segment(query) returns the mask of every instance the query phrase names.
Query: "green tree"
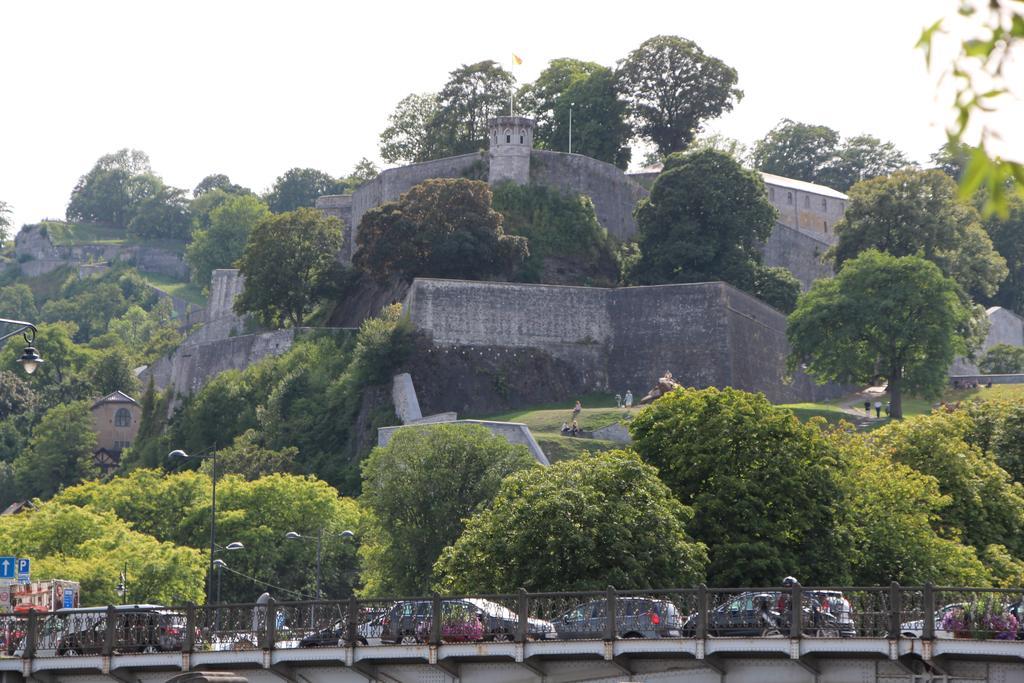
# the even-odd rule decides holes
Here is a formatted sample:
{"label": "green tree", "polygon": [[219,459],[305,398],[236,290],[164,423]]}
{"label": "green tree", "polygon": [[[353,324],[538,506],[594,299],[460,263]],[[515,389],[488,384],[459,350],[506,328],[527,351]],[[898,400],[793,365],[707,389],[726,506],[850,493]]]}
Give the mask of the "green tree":
{"label": "green tree", "polygon": [[345,178],[345,182],[348,187],[354,189],[367,182],[374,179],[379,175],[380,171],[379,167],[371,160],[366,157],[362,157],[356,164],[351,173]]}
{"label": "green tree", "polygon": [[[982,224],[998,254],[1005,259],[1008,272],[1007,277],[999,284],[999,288],[991,298],[984,299],[986,303],[1005,307],[1019,314],[1024,313],[1024,196],[1019,193],[1007,198],[1005,215],[992,214],[985,218]],[[979,201],[984,196],[979,194]]]}
{"label": "green tree", "polygon": [[10,229],[11,225],[9,217],[11,210],[10,205],[6,202],[0,200],[0,246],[6,245],[6,244],[10,238]]}
{"label": "green tree", "polygon": [[66,321],[76,323],[75,340],[80,343],[84,343],[107,331],[110,321],[126,312],[130,304],[117,284],[108,281],[94,283],[91,288],[61,298],[49,300],[41,309],[40,316],[44,321],[51,322]]}
{"label": "green tree", "polygon": [[396,276],[411,280],[414,276],[482,279],[512,271],[528,254],[524,238],[504,234],[501,215],[492,209],[492,192],[485,182],[462,179],[432,179],[415,186],[394,202],[387,202],[367,212],[361,220],[354,263],[357,268],[381,280]]}
{"label": "green tree", "polygon": [[197,198],[209,191],[216,189],[224,192],[228,194],[241,195],[253,194],[251,190],[242,186],[232,183],[227,175],[223,174],[212,174],[203,178],[200,182],[193,190],[193,198]]}
{"label": "green tree", "polygon": [[101,395],[106,395],[116,391],[121,391],[130,395],[136,394],[140,384],[134,373],[134,366],[126,349],[118,348],[112,348],[99,353],[92,361],[87,371],[90,384],[94,392]]}
{"label": "green tree", "polygon": [[897,257],[870,249],[846,263],[835,278],[815,282],[811,289],[800,297],[796,310],[788,318],[787,336],[791,347],[790,367],[805,364],[809,372],[820,381],[829,380],[847,384],[886,381],[891,398],[891,415],[897,419],[902,419],[902,398],[904,390],[928,396],[936,395],[946,383],[946,373],[955,356],[966,354],[977,341],[974,329],[976,312],[963,303],[955,282],[944,276],[935,264],[915,256]]}
{"label": "green tree", "polygon": [[254,195],[237,195],[228,197],[218,207],[212,210],[209,216],[209,228],[196,230],[193,234],[193,240],[186,249],[186,259],[190,265],[192,281],[203,287],[209,286],[213,269],[232,267],[243,254],[248,238],[255,225],[268,216],[269,212],[267,205]]}
{"label": "green tree", "polygon": [[492,504],[471,517],[458,540],[444,550],[434,569],[440,589],[462,592],[511,592],[522,586],[531,591],[596,590],[612,585],[622,589],[693,585],[704,579],[708,549],[688,536],[685,529],[694,512],[677,501],[652,468],[630,451],[611,451],[560,462],[548,468],[532,468],[507,477]]}
{"label": "green tree", "polygon": [[1012,374],[1024,372],[1024,348],[1007,344],[997,344],[986,350],[979,360],[978,367],[985,374]]}
{"label": "green tree", "polygon": [[88,402],[77,401],[72,403],[58,405],[47,411],[33,431],[28,450],[16,458],[14,465],[20,497],[50,497],[63,486],[76,483],[98,473],[92,459],[96,444],[96,436],[94,431]]}
{"label": "green tree", "polygon": [[842,495],[853,585],[884,585],[894,580],[906,585],[919,585],[930,582],[940,585],[989,585],[990,577],[973,549],[936,532],[934,526],[953,499],[941,492],[936,479],[892,458],[877,448],[865,434],[836,429],[829,437],[846,465],[841,479]]}
{"label": "green tree", "polygon": [[729,111],[744,95],[737,87],[737,71],[718,59],[706,54],[695,42],[676,36],[659,35],[646,40],[619,63],[616,74],[619,89],[627,102],[629,114],[635,131],[655,145],[661,156],[686,149],[706,121]]}
{"label": "green tree", "polygon": [[[759,174],[742,168],[734,158],[722,152],[706,149],[697,152],[671,156],[655,182],[649,197],[641,201],[635,213],[639,232],[640,259],[632,271],[632,277],[638,284],[653,284],[723,280],[749,291],[754,290],[754,281],[760,260],[760,244],[769,236],[777,213],[768,200]],[[761,275],[766,281],[774,276],[766,272]]]}
{"label": "green tree", "polygon": [[189,203],[185,196],[185,190],[167,186],[157,179],[155,189],[135,204],[132,215],[127,227],[130,234],[138,237],[150,239],[157,238],[179,240],[188,240],[193,222],[189,213]]}
{"label": "green tree", "polygon": [[364,578],[366,592],[371,595],[424,595],[437,578],[432,571],[441,551],[458,539],[469,517],[492,501],[505,477],[514,472],[529,468],[536,464],[525,446],[507,442],[503,437],[491,435],[486,428],[473,425],[437,425],[420,430],[410,429],[397,431],[386,446],[375,448],[363,463],[363,485],[360,503],[368,516],[362,552],[366,568]]}
{"label": "green tree", "polygon": [[293,211],[297,209],[314,207],[316,199],[321,196],[340,193],[345,189],[343,183],[324,172],[310,168],[292,168],[277,178],[273,186],[264,198],[271,211],[276,214]]}
{"label": "green tree", "polygon": [[1006,260],[993,249],[991,241],[981,226],[977,210],[958,200],[956,185],[948,176],[937,170],[903,170],[886,177],[867,180],[850,189],[850,200],[843,218],[836,225],[837,244],[831,251],[838,267],[867,249],[877,249],[896,256],[918,255],[936,263],[946,275],[954,279],[974,298],[991,297],[1007,274]]}
{"label": "green tree", "polygon": [[437,151],[438,143],[430,126],[439,110],[438,96],[432,93],[414,94],[404,97],[389,116],[389,125],[380,135],[380,144],[379,149],[381,157],[386,163],[415,163],[445,156]]}
{"label": "green tree", "polygon": [[837,154],[840,140],[838,132],[826,126],[802,123],[783,118],[764,138],[756,142],[752,154],[752,161],[755,167],[761,171],[808,182],[823,183],[825,175],[830,169]]}
{"label": "green tree", "polygon": [[954,143],[947,141],[935,152],[929,155],[929,160],[934,167],[944,172],[957,182],[961,179],[965,168],[976,148],[963,143]]}
{"label": "green tree", "polygon": [[0,374],[0,422],[31,411],[36,407],[38,400],[36,393],[28,383],[12,371],[2,370]]}
{"label": "green tree", "polygon": [[182,604],[187,601],[199,602],[202,598],[205,560],[201,551],[160,541],[136,530],[113,514],[56,502],[48,502],[34,511],[0,518],[0,544],[10,552],[33,559],[33,580],[56,578],[80,581],[82,604],[115,604],[121,602],[116,591],[120,571],[127,563],[129,578],[129,598],[133,603]]}
{"label": "green tree", "polygon": [[1020,536],[1024,522],[1024,487],[1011,481],[1010,475],[996,464],[995,459],[967,440],[972,424],[970,416],[961,411],[954,413],[937,412],[930,415],[913,417],[898,423],[891,423],[873,432],[873,445],[894,460],[936,478],[941,492],[951,498],[949,506],[942,510],[939,528],[947,538],[962,538],[964,542],[982,551],[988,544],[1006,544],[1019,558],[1024,552],[1024,539]]}
{"label": "green tree", "polygon": [[326,216],[316,209],[302,208],[263,219],[253,228],[238,265],[247,285],[234,304],[238,313],[254,313],[268,326],[283,327],[286,321],[297,327],[301,327],[306,316],[333,283],[337,270],[336,256],[342,245],[342,222],[336,218]]}
{"label": "green tree", "polygon": [[488,135],[487,120],[500,113],[510,100],[514,79],[512,75],[491,59],[468,65],[463,65],[449,73],[449,78],[438,94],[437,110],[429,125],[429,133],[437,142],[437,148],[434,153],[438,156],[450,156],[475,152],[488,147]]}
{"label": "green tree", "polygon": [[991,426],[990,438],[987,442],[983,439],[977,439],[977,432],[985,428],[978,410],[972,411],[975,427],[974,441],[984,450],[994,457],[998,465],[1008,472],[1014,481],[1024,484],[1024,403],[1017,401],[1009,404],[997,405],[986,402],[979,407],[983,409],[990,406],[996,410],[985,411],[995,418]]}
{"label": "green tree", "polygon": [[709,545],[710,562],[708,577],[713,585],[772,585],[792,573],[808,584],[838,583],[848,578],[849,565],[848,548],[841,531],[839,474],[841,464],[818,427],[800,423],[789,410],[774,406],[761,394],[753,394],[729,388],[708,390],[680,389],[664,396],[636,416],[630,426],[635,448],[645,461],[657,467],[662,480],[683,504],[692,505],[696,513],[688,528],[696,539]]}
{"label": "green tree", "polygon": [[584,155],[614,164],[625,170],[632,156],[628,142],[633,133],[626,119],[626,102],[619,96],[614,71],[595,63],[566,58],[552,60],[534,83],[523,89],[520,99],[536,117],[535,144],[540,148],[562,151],[569,151],[569,112],[572,107],[572,152]]}
{"label": "green tree", "polygon": [[839,148],[835,159],[830,167],[826,169],[819,181],[823,184],[845,192],[857,182],[876,177],[889,175],[901,169],[913,166],[908,158],[891,142],[884,142],[873,136],[865,134],[846,139]]}
{"label": "green tree", "polygon": [[[274,450],[267,448],[261,443],[261,434],[254,429],[250,429],[235,438],[231,445],[217,452],[217,465],[219,474],[237,474],[250,481],[275,473],[296,473],[296,457],[299,451],[298,447],[290,446],[280,450]],[[203,462],[202,471],[207,474],[212,474],[212,460]]]}
{"label": "green tree", "polygon": [[34,321],[38,315],[33,292],[26,284],[16,283],[0,288],[0,309],[6,317],[27,321]]}
{"label": "green tree", "polygon": [[126,148],[100,158],[89,172],[80,178],[72,192],[66,214],[69,221],[84,221],[101,223],[126,230],[141,196],[138,177],[152,174],[148,156],[143,152]]}

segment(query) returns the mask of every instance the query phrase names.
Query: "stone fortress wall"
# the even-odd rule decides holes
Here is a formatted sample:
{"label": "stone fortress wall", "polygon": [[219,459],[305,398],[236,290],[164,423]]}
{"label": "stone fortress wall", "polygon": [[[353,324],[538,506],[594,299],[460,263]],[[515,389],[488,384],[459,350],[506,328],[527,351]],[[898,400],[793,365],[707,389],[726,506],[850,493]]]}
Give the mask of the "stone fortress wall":
{"label": "stone fortress wall", "polygon": [[833,245],[835,241],[824,234],[799,229],[777,222],[762,249],[764,265],[785,267],[800,281],[802,290],[807,291],[816,280],[833,277],[835,273],[832,263],[823,260],[824,255]]}
{"label": "stone fortress wall", "polygon": [[582,385],[596,391],[632,391],[640,396],[668,369],[687,387],[730,386],[751,391],[762,391],[775,402],[812,401],[842,394],[837,385],[817,385],[800,373],[790,382],[786,381],[785,358],[789,350],[785,337],[785,315],[722,282],[613,289],[429,279],[415,279],[403,306],[413,325],[430,336],[435,346],[537,348],[571,364],[579,374]]}
{"label": "stone fortress wall", "polygon": [[[1019,347],[1024,346],[1024,318],[1005,308],[996,306],[988,308],[986,312],[989,323],[989,328],[986,338],[976,353],[976,359],[981,357],[987,350],[998,344],[1005,344]],[[981,374],[976,362],[964,357],[956,358],[951,368],[949,374],[953,376],[972,376]]]}

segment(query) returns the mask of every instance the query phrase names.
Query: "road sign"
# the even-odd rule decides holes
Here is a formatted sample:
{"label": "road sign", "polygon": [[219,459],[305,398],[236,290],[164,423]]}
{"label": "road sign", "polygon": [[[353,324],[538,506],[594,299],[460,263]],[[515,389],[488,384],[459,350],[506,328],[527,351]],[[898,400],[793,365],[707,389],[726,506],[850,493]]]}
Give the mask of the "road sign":
{"label": "road sign", "polygon": [[63,608],[72,608],[74,605],[74,589],[69,588],[64,590],[63,597]]}
{"label": "road sign", "polygon": [[18,558],[17,563],[17,574],[26,576],[30,575],[30,558]]}
{"label": "road sign", "polygon": [[0,579],[13,579],[15,576],[15,572],[16,558],[12,556],[0,556]]}

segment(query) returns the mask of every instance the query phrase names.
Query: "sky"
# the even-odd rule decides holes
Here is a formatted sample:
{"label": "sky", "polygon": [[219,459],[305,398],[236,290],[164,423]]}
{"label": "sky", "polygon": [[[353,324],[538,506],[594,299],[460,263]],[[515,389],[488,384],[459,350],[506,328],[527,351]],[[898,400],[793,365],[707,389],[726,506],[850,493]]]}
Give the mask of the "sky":
{"label": "sky", "polygon": [[[604,0],[544,2],[381,2],[221,0],[150,2],[36,0],[0,3],[0,199],[11,205],[14,226],[63,216],[72,188],[100,156],[128,146],[148,153],[154,171],[169,184],[191,190],[208,173],[227,173],[232,181],[262,192],[290,167],[313,167],[343,177],[365,156],[378,161],[378,137],[396,103],[408,93],[436,91],[457,66],[491,58],[510,67],[513,52],[524,60],[513,72],[520,82],[532,81],[552,58],[573,57],[612,66],[647,38],[661,33],[684,36],[736,69],[745,96],[732,112],[711,123],[708,129],[752,144],[783,118],[828,125],[846,136],[868,133],[893,142],[920,163],[942,144],[950,115],[949,98],[914,47],[923,26],[956,11],[956,0],[776,0],[608,2]],[[1006,155],[1024,159],[1024,136],[1008,140]],[[1024,110],[1012,102],[1003,120],[1024,121]]]}

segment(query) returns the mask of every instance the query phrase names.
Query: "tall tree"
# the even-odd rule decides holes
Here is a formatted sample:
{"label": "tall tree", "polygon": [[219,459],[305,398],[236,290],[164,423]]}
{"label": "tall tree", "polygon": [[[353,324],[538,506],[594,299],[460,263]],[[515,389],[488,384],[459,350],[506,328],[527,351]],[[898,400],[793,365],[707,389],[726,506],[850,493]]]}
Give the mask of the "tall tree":
{"label": "tall tree", "polygon": [[522,586],[532,591],[593,590],[612,585],[623,590],[695,584],[703,579],[707,562],[707,548],[687,535],[685,528],[694,511],[676,500],[654,470],[629,451],[611,451],[560,462],[548,468],[534,468],[511,475],[503,483],[492,505],[470,518],[458,540],[444,551],[434,568],[441,589],[463,592],[511,592]]}
{"label": "tall tree", "polygon": [[395,202],[388,202],[367,212],[361,220],[354,260],[355,266],[381,280],[396,276],[410,279],[416,276],[478,279],[509,272],[517,266],[527,254],[526,239],[504,234],[501,214],[491,209],[492,195],[487,183],[462,179],[432,179],[415,186]]}
{"label": "tall tree", "polygon": [[126,230],[134,213],[135,205],[145,195],[139,191],[138,176],[152,175],[148,156],[143,152],[126,148],[100,158],[89,172],[81,177],[73,190],[66,214],[69,221],[88,221],[106,224]]}
{"label": "tall tree", "polygon": [[825,126],[797,122],[784,118],[762,139],[756,142],[752,154],[753,165],[761,171],[808,182],[823,183],[825,175],[831,167],[836,157],[840,139],[838,132]]}
{"label": "tall tree", "polygon": [[380,171],[379,167],[371,160],[366,157],[362,157],[357,163],[350,174],[345,178],[345,182],[348,187],[353,189],[375,178],[379,175]]}
{"label": "tall tree", "polygon": [[196,230],[193,234],[193,239],[186,249],[186,258],[191,268],[191,278],[197,284],[204,287],[209,286],[212,270],[220,268],[231,268],[242,255],[249,236],[255,225],[269,215],[269,210],[265,203],[253,195],[231,195],[209,214],[209,228]]}
{"label": "tall tree", "polygon": [[28,450],[19,456],[14,462],[17,483],[20,497],[27,498],[35,497],[48,498],[64,486],[74,484],[99,473],[92,460],[96,439],[88,403],[83,400],[71,403],[60,404],[47,411],[33,431]]}
{"label": "tall tree", "polygon": [[444,156],[437,152],[438,143],[430,126],[439,110],[438,96],[433,93],[417,94],[413,93],[402,99],[389,116],[389,125],[380,135],[380,155],[386,163],[419,162]]}
{"label": "tall tree", "polygon": [[523,445],[512,444],[482,427],[470,425],[440,425],[421,430],[400,430],[386,446],[375,448],[363,464],[363,485],[360,503],[371,515],[362,550],[367,569],[364,578],[367,592],[372,595],[424,595],[434,583],[433,566],[443,549],[457,540],[470,516],[491,503],[505,477],[514,472],[536,466],[535,461]]}
{"label": "tall tree", "polygon": [[691,153],[670,155],[649,196],[640,202],[635,213],[639,232],[640,259],[631,269],[630,278],[640,284],[655,284],[723,280],[755,295],[782,310],[791,310],[799,290],[799,282],[782,270],[761,266],[760,245],[770,234],[777,212],[768,200],[759,174],[742,168],[737,160],[728,154],[710,148]]}
{"label": "tall tree", "polygon": [[11,212],[11,206],[6,202],[0,200],[0,246],[6,244],[10,237],[10,229],[11,225],[9,216]]}
{"label": "tall tree", "polygon": [[774,406],[761,394],[753,394],[729,388],[708,390],[680,389],[664,396],[637,415],[629,426],[637,453],[658,469],[660,477],[683,504],[693,506],[696,513],[688,528],[696,539],[708,545],[711,560],[707,576],[712,585],[777,585],[784,575],[794,574],[807,584],[840,582],[847,578],[849,558],[840,534],[839,492],[840,464],[817,426],[802,424],[789,410]]}
{"label": "tall tree", "polygon": [[241,313],[255,313],[267,325],[283,327],[286,321],[297,327],[302,325],[306,316],[332,284],[338,268],[336,256],[342,245],[342,222],[336,218],[327,216],[315,209],[301,208],[265,218],[253,228],[238,266],[246,281],[246,287],[235,303],[235,310]]}
{"label": "tall tree", "polygon": [[551,61],[535,82],[522,90],[521,99],[536,118],[535,141],[538,147],[559,151],[568,151],[570,130],[569,121],[572,109],[572,151],[626,168],[632,154],[627,144],[633,132],[626,120],[626,104],[617,91],[615,76],[612,70],[595,63],[566,58]]}
{"label": "tall tree", "polygon": [[695,42],[676,36],[659,35],[645,41],[619,64],[616,73],[619,89],[627,101],[634,130],[655,145],[662,156],[685,149],[700,130],[704,122],[731,110],[744,94],[736,87],[737,71],[718,59],[706,54]]}
{"label": "tall tree", "polygon": [[493,60],[488,60],[469,65],[464,65],[450,72],[448,80],[438,94],[438,109],[429,126],[430,132],[437,140],[439,147],[435,152],[440,156],[457,155],[475,152],[488,147],[488,119],[507,110],[514,81],[513,76]]}
{"label": "tall tree", "polygon": [[871,249],[846,262],[835,278],[817,281],[799,300],[796,310],[789,316],[787,334],[791,346],[790,367],[804,364],[815,378],[843,383],[873,383],[883,380],[888,383],[892,417],[902,419],[902,397],[905,390],[928,396],[936,395],[945,384],[947,370],[954,357],[968,352],[976,341],[976,312],[963,302],[957,283],[943,275],[935,264],[916,256],[897,257]]}
{"label": "tall tree", "polygon": [[146,186],[146,195],[135,203],[133,214],[128,224],[129,234],[145,238],[162,238],[178,240],[187,240],[190,235],[192,223],[189,211],[189,203],[185,196],[184,190],[167,186],[157,179],[154,187]]}
{"label": "tall tree", "polygon": [[264,198],[273,213],[282,213],[305,207],[314,207],[316,199],[321,196],[344,192],[344,184],[326,173],[312,168],[292,168],[277,178],[274,185]]}
{"label": "tall tree", "polygon": [[993,296],[984,300],[986,304],[1003,306],[1020,314],[1024,314],[1024,194],[1019,193],[1007,196],[1005,216],[996,214],[990,215],[984,219],[982,224],[995,249],[1006,261],[1008,273]]}
{"label": "tall tree", "polygon": [[837,243],[832,252],[838,266],[867,249],[877,249],[897,256],[920,255],[938,265],[945,274],[953,278],[974,298],[991,297],[1007,274],[1006,260],[993,249],[992,243],[979,222],[979,215],[972,206],[958,200],[955,182],[939,170],[920,171],[908,169],[894,173],[890,176],[861,182],[850,190],[850,200],[843,218],[836,225]]}
{"label": "tall tree", "polygon": [[212,174],[203,178],[200,182],[193,190],[193,198],[197,198],[205,193],[215,189],[221,190],[229,194],[252,194],[251,190],[242,186],[232,183],[226,174]]}
{"label": "tall tree", "polygon": [[875,177],[884,176],[912,165],[908,158],[891,142],[883,142],[879,138],[866,134],[845,139],[838,150],[836,159],[819,180],[822,184],[845,192],[857,182]]}

